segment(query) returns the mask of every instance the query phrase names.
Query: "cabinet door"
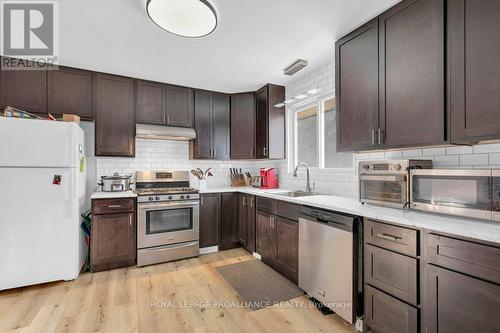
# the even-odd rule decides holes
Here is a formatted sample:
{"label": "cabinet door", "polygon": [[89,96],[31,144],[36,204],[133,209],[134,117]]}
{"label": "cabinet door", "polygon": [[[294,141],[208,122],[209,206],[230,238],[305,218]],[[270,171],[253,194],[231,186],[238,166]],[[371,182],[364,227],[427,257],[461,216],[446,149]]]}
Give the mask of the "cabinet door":
{"label": "cabinet door", "polygon": [[266,86],[258,91],[256,94],[256,158],[268,158],[268,118],[268,87]]}
{"label": "cabinet door", "polygon": [[165,114],[164,85],[160,83],[138,80],[137,83],[137,122],[139,123],[154,124],[161,125],[165,124]]}
{"label": "cabinet door", "polygon": [[448,87],[451,124],[451,142],[456,143],[470,142],[500,138],[500,78],[500,41],[497,34],[500,29],[500,2],[493,0],[456,0],[448,2],[448,37],[449,43],[448,60],[450,75],[450,83]]}
{"label": "cabinet door", "polygon": [[268,86],[268,127],[268,158],[273,159],[285,159],[285,108],[283,107],[279,108],[274,105],[281,103],[285,100],[285,87],[276,85],[270,84]]}
{"label": "cabinet door", "polygon": [[120,213],[117,214],[93,215],[91,246],[91,260],[93,271],[97,271],[129,266],[135,264],[136,252],[135,229],[135,213]]}
{"label": "cabinet door", "polygon": [[230,102],[229,95],[213,93],[212,98],[212,126],[213,158],[219,160],[228,160],[230,157]]}
{"label": "cabinet door", "polygon": [[238,202],[238,194],[232,193],[222,193],[221,218],[221,235],[219,249],[222,250],[237,247],[238,245],[237,224]]}
{"label": "cabinet door", "polygon": [[204,91],[195,91],[194,105],[195,111],[194,109],[195,115],[194,126],[196,134],[196,138],[192,143],[192,157],[196,159],[208,159],[212,158],[212,136],[211,107],[211,93]]}
{"label": "cabinet door", "polygon": [[273,223],[274,223],[273,217],[271,214],[261,211],[257,211],[256,216],[256,252],[260,254],[263,260],[267,261],[269,263],[274,263],[276,256],[276,248],[274,227]]}
{"label": "cabinet door", "polygon": [[215,246],[219,245],[220,229],[220,220],[221,198],[220,194],[201,194],[200,219],[200,247],[204,247]]}
{"label": "cabinet door", "polygon": [[276,217],[275,228],[276,226],[276,244],[277,248],[276,253],[276,264],[282,274],[291,280],[297,283],[298,281],[298,249],[299,245],[298,240],[299,240],[298,233],[298,222],[279,217]]}
{"label": "cabinet door", "polygon": [[92,72],[88,71],[64,67],[59,67],[59,70],[52,70],[47,72],[48,78],[48,95],[47,99],[48,107],[48,112],[56,114],[73,114],[89,119],[93,117],[92,110]]}
{"label": "cabinet door", "polygon": [[238,240],[242,245],[246,247],[247,245],[247,211],[249,203],[248,200],[248,196],[244,194],[238,194],[238,213],[237,228]]}
{"label": "cabinet door", "polygon": [[165,90],[167,125],[181,127],[193,127],[193,108],[194,104],[193,95],[193,90],[189,88],[173,86],[167,85]]}
{"label": "cabinet door", "polygon": [[256,252],[256,218],[255,211],[256,213],[255,206],[255,196],[249,195],[247,198],[247,211],[246,209],[247,216],[246,220],[247,224],[247,240],[246,249],[250,252]]}
{"label": "cabinet door", "polygon": [[133,79],[111,75],[103,74],[96,74],[94,78],[95,127],[95,156],[114,156],[133,157],[135,154],[135,128],[134,105],[134,88]]}
{"label": "cabinet door", "polygon": [[231,159],[250,159],[255,158],[255,102],[254,93],[244,93],[240,94],[231,95]]}
{"label": "cabinet door", "polygon": [[379,108],[378,91],[378,20],[374,19],[358,29],[336,42],[336,98],[337,112],[336,116],[337,144],[337,151],[352,151],[377,148],[375,133],[378,128],[378,112]]}
{"label": "cabinet door", "polygon": [[445,108],[444,59],[444,0],[405,0],[390,9],[379,17],[380,52],[379,56],[380,84],[380,127],[382,131],[381,142],[387,148],[396,147],[441,144],[446,140]]}
{"label": "cabinet door", "polygon": [[453,333],[457,332],[466,333],[500,332],[500,317],[498,314],[500,307],[500,286],[434,266],[427,264],[427,295],[425,311],[426,317],[424,323],[425,327],[424,331],[430,333]]}
{"label": "cabinet door", "polygon": [[37,113],[46,113],[47,81],[47,73],[43,70],[3,70],[0,76],[0,106],[3,110],[6,106],[11,106],[25,111]]}

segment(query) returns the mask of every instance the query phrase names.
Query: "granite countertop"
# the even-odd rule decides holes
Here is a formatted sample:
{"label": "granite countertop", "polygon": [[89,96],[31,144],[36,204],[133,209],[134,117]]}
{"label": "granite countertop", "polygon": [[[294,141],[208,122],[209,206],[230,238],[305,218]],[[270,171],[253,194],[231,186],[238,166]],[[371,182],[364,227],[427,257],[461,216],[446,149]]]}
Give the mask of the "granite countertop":
{"label": "granite countertop", "polygon": [[132,190],[128,190],[130,191],[112,192],[108,192],[98,191],[94,192],[91,196],[91,199],[103,199],[124,198],[130,198],[137,197],[137,194]]}
{"label": "granite countertop", "polygon": [[353,198],[329,195],[321,195],[315,196],[294,198],[279,196],[275,193],[290,191],[286,189],[277,189],[269,190],[246,187],[228,187],[224,188],[215,188],[202,191],[199,193],[213,193],[238,192],[256,195],[303,205],[307,205],[319,208],[385,221],[405,226],[424,229],[487,241],[496,243],[500,243],[500,222],[495,222],[428,213],[415,211],[407,211],[400,209],[389,208],[372,205],[361,204],[358,199]]}

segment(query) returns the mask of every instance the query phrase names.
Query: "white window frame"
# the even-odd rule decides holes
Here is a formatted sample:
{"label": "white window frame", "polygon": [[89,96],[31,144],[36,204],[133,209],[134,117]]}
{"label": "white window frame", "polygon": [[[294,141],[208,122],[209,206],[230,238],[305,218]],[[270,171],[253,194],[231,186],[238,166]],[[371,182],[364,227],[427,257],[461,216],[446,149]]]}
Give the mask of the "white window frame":
{"label": "white window frame", "polygon": [[348,170],[353,170],[354,166],[354,155],[351,167],[341,168],[325,168],[325,147],[324,142],[325,116],[324,103],[325,101],[335,97],[334,91],[330,90],[308,99],[295,104],[287,108],[286,117],[287,115],[287,126],[288,130],[287,141],[289,143],[287,149],[289,158],[288,159],[288,172],[292,173],[297,164],[299,163],[298,158],[297,131],[297,114],[311,107],[316,106],[318,111],[318,119],[317,124],[318,128],[317,132],[318,152],[318,167],[310,167],[314,169],[336,171],[340,171],[344,172]]}

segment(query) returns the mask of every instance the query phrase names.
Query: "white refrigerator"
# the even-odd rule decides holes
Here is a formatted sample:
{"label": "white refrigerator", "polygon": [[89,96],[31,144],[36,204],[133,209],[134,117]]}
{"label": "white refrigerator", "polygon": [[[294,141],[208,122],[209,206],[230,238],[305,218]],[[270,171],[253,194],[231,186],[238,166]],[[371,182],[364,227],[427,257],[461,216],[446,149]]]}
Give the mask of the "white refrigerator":
{"label": "white refrigerator", "polygon": [[85,259],[86,251],[83,233],[80,227],[81,221],[80,214],[85,207],[86,161],[84,157],[84,132],[76,123],[6,118],[0,116],[0,290],[60,280],[71,280],[77,278]]}

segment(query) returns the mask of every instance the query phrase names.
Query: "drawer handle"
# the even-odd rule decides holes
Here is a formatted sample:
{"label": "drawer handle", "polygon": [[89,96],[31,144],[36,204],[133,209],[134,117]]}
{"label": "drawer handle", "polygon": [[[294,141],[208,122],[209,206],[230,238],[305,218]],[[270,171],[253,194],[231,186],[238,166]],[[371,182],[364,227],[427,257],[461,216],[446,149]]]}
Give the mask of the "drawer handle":
{"label": "drawer handle", "polygon": [[118,208],[122,207],[122,205],[108,205],[108,208]]}
{"label": "drawer handle", "polygon": [[401,238],[401,237],[388,234],[384,233],[379,233],[375,235],[377,236],[376,237],[392,241],[397,241],[403,238]]}

